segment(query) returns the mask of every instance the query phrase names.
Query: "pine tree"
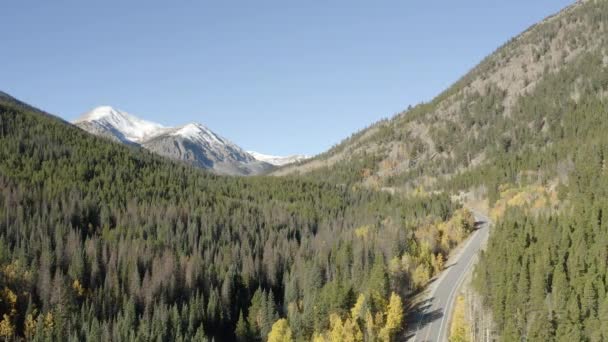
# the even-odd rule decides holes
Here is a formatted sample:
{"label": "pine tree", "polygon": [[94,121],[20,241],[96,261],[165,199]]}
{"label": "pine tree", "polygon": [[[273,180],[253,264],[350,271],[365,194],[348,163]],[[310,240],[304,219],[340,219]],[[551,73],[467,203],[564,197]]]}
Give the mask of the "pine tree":
{"label": "pine tree", "polygon": [[248,319],[247,319],[250,330],[252,334],[257,336],[261,336],[261,327],[265,318],[263,314],[263,309],[264,311],[266,305],[264,301],[264,295],[262,289],[258,288],[255,292],[251,300],[248,312]]}
{"label": "pine tree", "polygon": [[248,341],[250,337],[249,332],[249,328],[246,321],[244,320],[242,310],[240,312],[235,331],[235,336],[236,334],[237,341],[241,342]]}
{"label": "pine tree", "polygon": [[529,330],[528,335],[530,341],[551,341],[554,336],[552,323],[549,317],[545,311],[541,310],[536,314],[531,315],[530,326]]}

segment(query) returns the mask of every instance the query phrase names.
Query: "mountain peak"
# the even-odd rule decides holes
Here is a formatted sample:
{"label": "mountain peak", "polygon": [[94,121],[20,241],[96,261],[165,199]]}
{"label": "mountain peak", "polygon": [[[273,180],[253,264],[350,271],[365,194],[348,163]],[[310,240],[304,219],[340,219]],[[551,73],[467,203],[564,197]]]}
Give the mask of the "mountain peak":
{"label": "mountain peak", "polygon": [[96,120],[99,120],[106,117],[115,116],[128,116],[128,114],[120,111],[112,107],[113,106],[104,105],[102,106],[98,106],[90,111],[85,113],[73,122],[84,122]]}
{"label": "mountain peak", "polygon": [[212,131],[204,125],[197,123],[190,123],[178,128],[172,135],[181,137],[200,142],[217,145],[231,145],[233,144],[221,137]]}
{"label": "mountain peak", "polygon": [[217,134],[203,124],[197,123],[189,123],[185,125],[176,127],[166,127],[159,124],[141,119],[128,113],[109,106],[98,106],[75,120],[74,124],[91,133],[109,138],[126,144],[137,145],[172,159],[181,160],[200,167],[212,169],[219,173],[245,175],[262,173],[273,167],[268,163],[258,160],[235,144]]}
{"label": "mountain peak", "polygon": [[141,119],[126,112],[118,110],[110,106],[105,105],[99,106],[84,114],[73,122],[77,124],[91,124],[121,133],[125,139],[131,142],[139,142],[145,139],[160,133],[166,128],[159,124]]}

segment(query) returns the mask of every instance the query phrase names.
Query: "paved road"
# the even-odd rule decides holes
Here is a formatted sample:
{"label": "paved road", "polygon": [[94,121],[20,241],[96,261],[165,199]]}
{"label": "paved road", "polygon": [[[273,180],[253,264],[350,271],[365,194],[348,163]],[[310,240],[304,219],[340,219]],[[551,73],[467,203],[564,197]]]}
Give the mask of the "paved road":
{"label": "paved road", "polygon": [[418,309],[406,340],[412,342],[443,342],[448,341],[449,331],[448,323],[455,297],[459,286],[466,277],[468,271],[473,265],[477,255],[488,235],[489,229],[489,219],[483,215],[476,213],[477,229],[468,239],[463,246],[459,253],[455,254],[448,262],[446,268],[438,278],[429,286],[428,293]]}

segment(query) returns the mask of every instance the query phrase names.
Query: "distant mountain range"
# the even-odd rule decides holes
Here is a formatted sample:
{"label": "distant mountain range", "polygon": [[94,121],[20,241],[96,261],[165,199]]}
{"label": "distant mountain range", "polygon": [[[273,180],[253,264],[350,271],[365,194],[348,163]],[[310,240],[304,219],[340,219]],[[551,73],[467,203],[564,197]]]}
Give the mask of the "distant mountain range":
{"label": "distant mountain range", "polygon": [[236,175],[253,175],[265,173],[276,167],[305,159],[307,157],[299,155],[283,157],[266,155],[255,152],[247,152],[237,145],[215,133],[205,126],[198,123],[191,123],[177,127],[168,127],[142,119],[123,111],[118,110],[109,106],[100,106],[86,113],[72,123],[90,133],[129,145],[138,145],[160,155],[214,171],[221,174]]}
{"label": "distant mountain range", "polygon": [[310,158],[310,156],[304,155],[279,156],[277,156],[264,154],[253,151],[246,151],[259,161],[263,161],[276,166],[281,166],[306,160]]}

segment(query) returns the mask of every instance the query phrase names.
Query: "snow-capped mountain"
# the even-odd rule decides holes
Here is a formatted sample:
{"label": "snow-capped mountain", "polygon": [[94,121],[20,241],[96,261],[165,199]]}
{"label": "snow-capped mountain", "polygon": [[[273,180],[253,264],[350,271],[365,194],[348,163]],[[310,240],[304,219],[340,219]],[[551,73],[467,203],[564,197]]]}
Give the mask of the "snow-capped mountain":
{"label": "snow-capped mountain", "polygon": [[264,154],[253,151],[246,151],[256,159],[276,166],[281,166],[292,163],[298,162],[310,158],[310,156],[304,155],[277,156]]}
{"label": "snow-capped mountain", "polygon": [[167,129],[159,124],[140,119],[126,112],[117,110],[109,106],[100,106],[86,113],[72,123],[94,134],[113,137],[117,140],[128,143],[139,143],[154,136],[162,133]]}
{"label": "snow-capped mountain", "polygon": [[141,119],[135,116],[108,106],[100,106],[85,114],[73,122],[77,126],[93,134],[109,138],[122,143],[141,146],[160,155],[174,159],[184,161],[193,165],[213,170],[219,173],[237,175],[248,175],[259,174],[274,168],[271,164],[255,158],[237,145],[215,133],[202,124],[192,123],[178,127],[166,127],[159,124]]}

